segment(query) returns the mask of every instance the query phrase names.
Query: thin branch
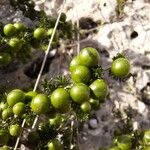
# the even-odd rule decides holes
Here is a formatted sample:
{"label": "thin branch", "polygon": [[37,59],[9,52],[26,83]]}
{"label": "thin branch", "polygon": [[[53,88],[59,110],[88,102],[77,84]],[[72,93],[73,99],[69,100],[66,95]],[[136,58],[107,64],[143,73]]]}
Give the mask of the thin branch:
{"label": "thin branch", "polygon": [[[51,45],[56,31],[58,25],[61,15],[62,12],[66,1],[64,0],[59,14],[57,20],[55,24],[54,31],[53,29],[52,35],[50,39],[48,47],[45,53],[45,57],[44,57],[40,71],[38,75],[38,77],[35,84],[33,91],[36,91],[41,77],[43,71],[46,61],[47,58],[50,50],[51,49]],[[18,145],[21,138],[21,134],[17,139],[14,149],[15,150],[17,150]],[[37,115],[32,126],[32,130],[34,128],[38,120],[38,115]],[[23,130],[26,120],[25,118],[22,123],[22,130]]]}

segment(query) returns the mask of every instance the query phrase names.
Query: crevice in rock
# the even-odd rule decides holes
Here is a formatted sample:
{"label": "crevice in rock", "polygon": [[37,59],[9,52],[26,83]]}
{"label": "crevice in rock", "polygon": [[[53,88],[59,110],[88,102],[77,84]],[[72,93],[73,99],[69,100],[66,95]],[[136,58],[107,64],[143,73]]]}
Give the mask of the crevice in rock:
{"label": "crevice in rock", "polygon": [[[26,67],[25,66],[24,73],[24,74],[30,78],[35,79],[36,79],[39,73],[43,60],[44,56],[40,57],[35,60],[30,64]],[[48,56],[47,61],[46,59],[45,67],[44,67],[42,75],[44,75],[44,74],[49,72],[49,67],[51,63],[55,56]]]}
{"label": "crevice in rock", "polygon": [[92,18],[84,18],[84,17],[79,20],[79,25],[81,29],[91,29],[97,27],[98,24],[95,22],[94,22]]}
{"label": "crevice in rock", "polygon": [[145,65],[147,64],[143,65],[142,64],[142,69],[147,70],[149,70],[150,69],[150,65]]}
{"label": "crevice in rock", "polygon": [[131,39],[133,39],[137,37],[138,36],[138,32],[134,31],[133,31],[130,36]]}

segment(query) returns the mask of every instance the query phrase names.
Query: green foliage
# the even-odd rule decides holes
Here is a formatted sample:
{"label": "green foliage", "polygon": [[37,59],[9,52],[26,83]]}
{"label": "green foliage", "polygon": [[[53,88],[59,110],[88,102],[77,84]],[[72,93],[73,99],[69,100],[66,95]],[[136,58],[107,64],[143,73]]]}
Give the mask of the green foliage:
{"label": "green foliage", "polygon": [[[103,71],[101,67],[93,67],[87,67],[87,69],[90,70],[93,75],[93,79],[89,79],[88,84],[79,83],[78,86],[74,83],[72,83],[72,80],[65,76],[60,76],[53,78],[49,80],[45,80],[42,85],[41,92],[26,91],[27,93],[21,90],[17,89],[10,91],[6,97],[8,105],[7,109],[11,112],[0,120],[0,127],[4,127],[9,128],[12,124],[12,126],[16,124],[21,124],[22,120],[26,118],[25,129],[32,125],[34,119],[36,114],[45,116],[45,119],[38,124],[36,131],[39,134],[38,143],[35,148],[42,149],[47,149],[47,143],[50,143],[50,141],[56,139],[61,135],[61,141],[63,141],[64,149],[70,149],[70,144],[73,144],[74,148],[77,148],[76,143],[77,141],[75,140],[78,135],[79,125],[88,120],[90,116],[90,112],[94,109],[92,104],[90,100],[93,96],[90,91],[90,82],[97,79],[98,81]],[[22,107],[15,108],[18,102],[21,102]],[[10,135],[19,135],[19,132],[14,132]],[[78,102],[73,99],[77,99],[80,97],[81,102]],[[78,92],[74,91],[71,90],[78,87]],[[103,96],[103,92],[101,97],[104,101],[106,95]],[[103,101],[97,100],[98,104],[103,102]],[[98,66],[98,64],[94,64],[94,66]],[[98,52],[94,49],[97,54],[98,56]],[[92,57],[88,55],[91,59]],[[10,143],[7,144],[10,145]],[[12,110],[13,107],[13,112]]]}
{"label": "green foliage", "polygon": [[[105,83],[104,70],[99,64],[100,58],[99,52],[94,48],[90,47],[87,47],[80,51],[79,55],[74,57],[70,64],[70,68],[71,79],[63,75],[43,81],[41,90],[33,94],[33,91],[22,92],[22,96],[13,97],[5,94],[6,90],[3,86],[0,89],[0,130],[6,130],[0,134],[0,140],[3,136],[7,136],[3,143],[0,141],[0,146],[7,145],[13,148],[17,137],[20,135],[22,122],[25,118],[25,129],[28,134],[28,129],[32,126],[32,125],[37,114],[40,118],[34,131],[30,131],[29,136],[24,140],[25,145],[33,149],[41,150],[50,149],[52,145],[60,148],[60,142],[63,146],[64,150],[74,149],[78,150],[78,139],[79,133],[82,129],[82,124],[90,118],[91,111],[99,109],[100,104],[104,102],[108,94],[107,91],[107,83]],[[15,10],[20,10],[27,17],[36,22],[35,27],[29,27],[22,23],[15,23],[4,25],[0,22],[0,66],[5,67],[11,63],[16,59],[25,63],[32,57],[32,50],[43,49],[41,50],[46,50],[56,22],[56,18],[47,15],[43,10],[37,12],[34,8],[34,1],[30,0],[10,0],[11,7],[12,5]],[[133,148],[146,147],[147,143],[145,144],[140,132],[133,132],[131,125],[132,117],[129,113],[124,130],[118,132],[114,145],[120,148],[123,146],[129,149],[132,145]],[[71,40],[73,36],[78,30],[71,23],[66,21],[66,15],[62,12],[58,27],[52,44],[52,48],[59,46],[59,39]],[[71,94],[71,89],[77,85],[77,81],[81,85],[86,84],[87,89],[84,94],[82,89],[78,89],[78,93]],[[117,0],[117,12],[119,16],[123,11],[125,0]],[[14,105],[20,101],[23,105],[23,110],[14,110],[13,104]],[[113,58],[113,61],[119,58],[126,58],[125,54],[119,54]],[[95,81],[104,81],[104,83],[94,84],[92,87],[91,84]],[[16,130],[10,131],[11,128],[17,126],[18,133]],[[11,104],[10,99],[14,99]],[[77,101],[72,98],[76,97]],[[86,97],[82,97],[85,93]],[[79,102],[79,97],[81,101]],[[119,139],[121,139],[119,144]]]}
{"label": "green foliage", "polygon": [[[24,13],[22,14],[32,20],[36,21],[36,22],[35,26],[30,27],[21,22],[13,23],[6,24],[5,26],[0,21],[0,67],[4,67],[10,64],[15,60],[19,60],[23,63],[27,63],[32,57],[32,53],[33,49],[42,49],[43,51],[47,50],[47,46],[57,19],[51,16],[47,16],[45,12],[41,10],[42,11],[36,11],[34,8],[35,5],[33,0],[10,0],[10,4],[14,7],[15,10],[20,10]],[[66,15],[62,12],[58,26],[57,30],[55,34],[54,39],[52,43],[52,48],[55,48],[59,46],[59,39],[72,39],[74,33],[73,25],[69,22],[66,21]],[[35,34],[34,36],[34,31],[39,28],[43,28],[41,29],[45,30],[45,34],[41,35],[40,38],[36,38]],[[18,45],[16,40],[11,42],[12,38],[14,39],[20,39],[18,40],[19,45]],[[7,57],[3,58],[6,54],[11,56]],[[51,34],[49,36],[48,31],[51,30]]]}
{"label": "green foliage", "polygon": [[[128,150],[132,149],[137,150],[143,150],[144,148],[148,148],[150,145],[150,143],[149,142],[145,142],[144,134],[146,134],[146,131],[140,131],[134,130],[136,131],[128,132],[130,134],[121,134],[117,136],[115,136],[113,140],[113,145],[107,150],[113,150],[114,147],[114,150],[119,150],[117,149],[124,150]],[[150,135],[146,135],[149,136],[150,136]]]}
{"label": "green foliage", "polygon": [[52,78],[49,80],[44,80],[44,82],[42,84],[42,91],[46,93],[47,95],[51,95],[49,94],[57,88],[62,87],[64,87],[69,88],[70,84],[71,84],[69,79],[65,76],[57,76],[56,78]]}

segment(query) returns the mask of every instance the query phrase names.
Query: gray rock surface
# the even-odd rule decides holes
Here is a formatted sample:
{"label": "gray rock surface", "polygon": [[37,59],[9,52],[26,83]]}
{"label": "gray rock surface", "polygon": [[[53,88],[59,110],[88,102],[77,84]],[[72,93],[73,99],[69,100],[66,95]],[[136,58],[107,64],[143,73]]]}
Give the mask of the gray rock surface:
{"label": "gray rock surface", "polygon": [[[150,81],[150,10],[150,1],[138,0],[132,1],[128,0],[124,7],[124,11],[120,18],[117,17],[115,11],[116,5],[116,0],[93,0],[87,2],[87,0],[77,0],[74,2],[70,0],[67,0],[64,11],[67,15],[67,20],[74,22],[83,17],[89,17],[93,19],[93,21],[101,21],[102,25],[98,25],[96,34],[91,34],[84,40],[82,40],[81,47],[92,46],[98,49],[102,57],[100,62],[104,68],[107,68],[110,64],[113,57],[119,52],[124,52],[128,57],[132,65],[131,72],[134,76],[131,76],[125,83],[116,81],[108,76],[108,72],[106,72],[106,81],[108,82],[110,89],[110,96],[102,106],[100,110],[96,111],[97,120],[90,120],[89,123],[92,127],[91,130],[86,123],[81,134],[80,141],[80,150],[98,150],[98,146],[103,146],[108,147],[111,143],[113,135],[115,130],[122,126],[122,119],[127,120],[127,115],[126,110],[131,109],[133,125],[132,125],[135,130],[137,129],[141,130],[150,128],[150,106],[145,104],[142,100],[141,95],[141,91]],[[0,71],[1,85],[7,85],[7,87],[15,88],[16,87],[24,88],[29,86],[33,80],[24,75],[23,71],[24,65],[20,65],[14,71],[5,73]],[[26,18],[22,16],[21,12],[15,12],[5,0],[1,0],[0,3],[2,9],[0,11],[0,19],[5,23],[19,19],[28,24],[32,24],[32,22]],[[50,78],[60,73],[68,74],[67,67],[67,61],[69,61],[69,56],[64,53],[52,61],[48,73],[43,76],[43,78]],[[43,9],[48,13],[46,14],[57,16],[61,5],[63,1],[61,0],[36,0],[36,9]],[[131,35],[135,30],[138,36],[135,38],[131,38]],[[110,56],[105,56],[102,52],[104,48]],[[118,110],[120,111],[122,118],[116,117]],[[6,9],[11,11],[5,12]],[[76,47],[71,49],[76,49]],[[68,46],[64,46],[64,48]]]}

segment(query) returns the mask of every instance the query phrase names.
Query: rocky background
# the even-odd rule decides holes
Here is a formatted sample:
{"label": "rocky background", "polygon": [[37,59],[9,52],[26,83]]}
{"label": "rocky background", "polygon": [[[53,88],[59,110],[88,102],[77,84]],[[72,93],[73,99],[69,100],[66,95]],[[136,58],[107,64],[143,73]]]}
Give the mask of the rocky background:
{"label": "rocky background", "polygon": [[[141,130],[150,128],[150,14],[150,0],[127,0],[123,8],[118,16],[116,9],[117,5],[116,0],[87,0],[75,0],[77,1],[67,0],[65,4],[64,12],[66,13],[67,19],[72,21],[73,24],[79,21],[81,29],[87,32],[85,37],[81,36],[80,47],[92,46],[98,49],[101,55],[101,62],[103,68],[107,68],[111,63],[113,57],[119,52],[124,52],[130,60],[132,67],[131,72],[132,76],[125,82],[119,82],[107,76],[106,72],[106,79],[109,84],[110,90],[110,96],[98,111],[92,113],[90,120],[83,125],[83,129],[79,136],[80,150],[97,150],[99,146],[109,147],[112,141],[113,134],[120,129],[124,129],[124,123],[135,130],[137,129]],[[33,85],[35,80],[30,76],[39,72],[38,64],[41,63],[44,55],[39,52],[34,52],[34,60],[24,65],[16,62],[4,70],[0,70],[0,85],[1,89],[6,88],[25,88]],[[46,66],[48,68],[42,79],[49,78],[61,73],[68,74],[68,67],[69,57],[64,50],[68,49],[68,45],[63,45],[63,43],[59,49],[63,53],[60,55],[56,55],[54,50],[49,61]],[[4,23],[20,20],[29,25],[35,24],[29,19],[24,17],[20,11],[15,11],[10,5],[8,0],[1,0],[0,3],[1,8],[0,11],[0,20]],[[40,10],[45,10],[48,15],[57,16],[63,0],[36,0],[36,5],[35,9]],[[69,45],[71,54],[76,50],[76,40],[73,45]],[[130,115],[132,123],[127,122]],[[26,73],[29,71],[30,69],[30,73]]]}

